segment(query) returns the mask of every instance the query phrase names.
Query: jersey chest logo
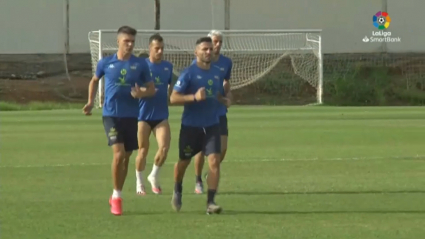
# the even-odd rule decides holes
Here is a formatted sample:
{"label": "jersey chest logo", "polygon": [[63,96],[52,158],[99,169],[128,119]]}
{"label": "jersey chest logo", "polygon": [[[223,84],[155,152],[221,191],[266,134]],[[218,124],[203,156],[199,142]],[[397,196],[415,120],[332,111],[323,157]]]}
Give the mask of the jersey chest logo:
{"label": "jersey chest logo", "polygon": [[[164,73],[164,72],[157,70],[156,71],[151,69],[150,75],[153,80],[154,84],[158,86],[160,85],[164,85],[164,82],[161,80],[164,78],[164,74],[160,74],[163,73]],[[165,71],[167,71],[170,70],[166,67],[162,69]],[[156,73],[154,77],[154,74],[151,72],[155,72]]]}
{"label": "jersey chest logo", "polygon": [[163,81],[162,83],[160,76],[156,76],[154,79],[154,84],[157,85],[163,85]]}
{"label": "jersey chest logo", "polygon": [[118,83],[117,81],[116,85],[121,86],[130,86],[129,82],[128,84],[127,81],[127,70],[125,69],[121,69],[120,72],[120,74],[118,78]]}
{"label": "jersey chest logo", "polygon": [[[130,65],[128,64],[121,66],[121,70],[119,72],[118,78],[116,82],[116,85],[119,86],[131,86],[131,79],[134,79],[135,76],[139,74],[139,65],[138,63],[134,63]],[[112,67],[115,68],[117,67]]]}
{"label": "jersey chest logo", "polygon": [[205,89],[206,93],[206,97],[208,98],[212,98],[216,96],[214,96],[214,91],[213,89],[214,85],[214,81],[211,79],[210,79],[207,81],[208,85]]}

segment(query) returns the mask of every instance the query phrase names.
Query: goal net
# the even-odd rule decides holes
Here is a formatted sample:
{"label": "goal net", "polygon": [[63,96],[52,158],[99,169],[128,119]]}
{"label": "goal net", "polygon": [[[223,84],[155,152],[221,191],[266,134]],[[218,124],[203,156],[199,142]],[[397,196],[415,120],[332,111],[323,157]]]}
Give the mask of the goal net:
{"label": "goal net", "polygon": [[[231,58],[233,62],[233,67],[231,79],[232,90],[243,88],[262,79],[284,81],[290,78],[295,78],[304,83],[308,84],[315,92],[311,104],[322,104],[322,71],[321,30],[223,30],[223,39],[222,54]],[[138,30],[133,54],[148,57],[148,41],[151,34],[159,33],[164,39],[164,59],[171,62],[174,66],[174,73],[177,78],[181,71],[193,62],[195,42],[199,37],[207,36],[210,31],[166,30]],[[89,38],[93,73],[95,72],[98,61],[103,57],[113,54],[117,51],[116,36],[117,30],[100,30],[89,32]],[[101,108],[103,103],[104,86],[101,78],[96,99],[96,107]],[[287,93],[282,90],[282,94]]]}

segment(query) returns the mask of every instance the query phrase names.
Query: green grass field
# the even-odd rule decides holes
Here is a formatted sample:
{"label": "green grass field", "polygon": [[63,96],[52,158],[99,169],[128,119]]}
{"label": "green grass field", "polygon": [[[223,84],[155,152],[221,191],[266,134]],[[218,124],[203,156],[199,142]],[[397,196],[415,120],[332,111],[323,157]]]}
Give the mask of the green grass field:
{"label": "green grass field", "polygon": [[[171,111],[172,143],[168,160],[161,172],[163,195],[156,196],[151,193],[142,198],[135,195],[134,161],[132,161],[124,191],[124,215],[120,217],[112,216],[109,211],[108,199],[112,191],[110,171],[111,153],[107,146],[99,111],[91,117],[84,117],[79,110],[0,112],[1,162],[0,166],[1,188],[1,239],[64,239],[171,238],[175,239],[198,238],[203,239],[223,237],[232,239],[267,238],[348,238],[381,238],[386,239],[423,238],[425,232],[425,109],[420,107],[377,108],[285,107],[233,107],[229,114],[230,135],[228,156],[222,167],[222,178],[217,201],[224,209],[221,215],[205,216],[206,195],[194,195],[193,163],[189,168],[184,183],[183,209],[180,213],[173,212],[170,203],[173,188],[172,166],[177,160],[177,145],[181,107],[172,107]],[[148,168],[150,172],[156,144],[152,144]]]}

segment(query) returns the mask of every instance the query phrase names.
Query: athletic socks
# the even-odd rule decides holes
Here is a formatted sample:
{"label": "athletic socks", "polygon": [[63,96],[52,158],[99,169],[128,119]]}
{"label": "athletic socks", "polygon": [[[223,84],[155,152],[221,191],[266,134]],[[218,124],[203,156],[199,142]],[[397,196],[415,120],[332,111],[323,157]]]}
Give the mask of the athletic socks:
{"label": "athletic socks", "polygon": [[216,190],[210,189],[208,189],[207,198],[207,204],[215,204],[214,200],[215,198]]}
{"label": "athletic socks", "polygon": [[176,182],[175,185],[174,190],[176,193],[180,193],[181,195],[182,191],[182,182]]}
{"label": "athletic socks", "polygon": [[121,198],[121,191],[117,190],[114,189],[113,191],[112,198]]}
{"label": "athletic socks", "polygon": [[143,175],[143,171],[140,171],[140,172],[136,170],[136,177],[137,181],[136,181],[138,186],[144,185]]}
{"label": "athletic socks", "polygon": [[150,174],[150,176],[155,177],[155,178],[159,176],[158,175],[160,167],[154,164],[153,163],[153,167],[152,170]]}
{"label": "athletic socks", "polygon": [[196,183],[202,183],[202,176],[198,175],[200,176],[196,176]]}

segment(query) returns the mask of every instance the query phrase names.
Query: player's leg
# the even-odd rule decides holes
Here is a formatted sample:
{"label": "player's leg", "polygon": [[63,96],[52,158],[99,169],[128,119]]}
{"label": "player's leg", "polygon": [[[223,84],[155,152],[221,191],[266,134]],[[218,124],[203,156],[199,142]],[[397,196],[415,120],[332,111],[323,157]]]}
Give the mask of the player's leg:
{"label": "player's leg", "polygon": [[123,176],[122,181],[122,185],[121,187],[123,188],[126,178],[128,171],[129,166],[130,158],[133,152],[133,151],[138,150],[138,122],[137,118],[127,118],[123,120],[123,123],[125,128],[124,133],[125,131],[124,138],[124,145],[126,153],[125,154],[125,158],[124,163],[122,169],[122,174]]}
{"label": "player's leg", "polygon": [[113,158],[111,166],[111,170],[113,187],[113,192],[111,197],[109,201],[111,208],[111,213],[115,215],[122,215],[122,201],[121,197],[122,187],[122,179],[123,181],[122,169],[125,159],[125,151],[123,134],[124,134],[122,127],[118,118],[108,117],[103,117],[103,122],[105,131],[108,138],[108,144],[111,148],[113,153]]}
{"label": "player's leg", "polygon": [[158,149],[154,159],[153,169],[148,177],[149,182],[150,182],[152,187],[152,191],[156,194],[161,193],[161,188],[159,182],[159,171],[161,167],[164,163],[167,157],[170,145],[171,135],[169,123],[167,119],[160,121],[154,126],[153,131],[157,141]]}
{"label": "player's leg", "polygon": [[228,126],[227,117],[225,114],[224,116],[220,116],[219,124],[220,126],[221,144],[221,158],[220,163],[223,161],[227,152],[228,142]]}
{"label": "player's leg", "polygon": [[172,206],[174,210],[179,211],[182,205],[182,192],[183,188],[182,186],[184,175],[192,157],[202,150],[203,131],[201,128],[184,126],[182,125],[180,130],[179,141],[179,161],[175,164],[174,169],[174,180],[175,184],[174,187],[174,191],[172,201]]}
{"label": "player's leg", "polygon": [[221,144],[221,158],[220,163],[223,161],[226,155],[228,144],[228,123],[227,116],[225,115],[220,117],[220,126]]}
{"label": "player's leg", "polygon": [[[121,188],[123,188],[127,175],[129,166],[130,158],[133,152],[131,151],[127,151],[127,148],[126,150],[125,157],[122,170],[122,174],[123,176],[121,182]],[[126,148],[126,145],[125,146]]]}
{"label": "player's leg", "polygon": [[109,202],[111,207],[111,213],[115,215],[122,215],[122,194],[121,196],[122,188],[122,184],[124,175],[123,174],[122,168],[124,164],[125,156],[125,148],[123,143],[116,143],[111,146],[113,153],[113,158],[111,167],[113,187],[113,192]]}
{"label": "player's leg", "polygon": [[221,150],[221,145],[220,128],[219,124],[205,129],[205,145],[204,150],[207,157],[209,166],[207,182],[208,184],[207,209],[207,214],[216,213],[220,213],[222,208],[215,203],[215,196],[218,189],[219,184],[220,172]]}
{"label": "player's leg", "polygon": [[138,124],[137,134],[138,142],[138,151],[135,162],[136,172],[136,193],[140,195],[144,195],[146,194],[144,186],[144,182],[143,171],[145,170],[146,162],[146,158],[148,154],[149,146],[149,139],[151,132],[151,128],[149,124],[147,122],[143,121],[139,121]]}
{"label": "player's leg", "polygon": [[205,161],[205,156],[203,152],[199,152],[199,153],[195,155],[194,159],[195,171],[195,193],[198,194],[202,194],[203,192],[203,188],[202,173]]}

